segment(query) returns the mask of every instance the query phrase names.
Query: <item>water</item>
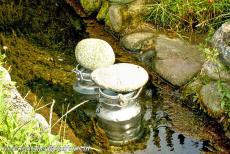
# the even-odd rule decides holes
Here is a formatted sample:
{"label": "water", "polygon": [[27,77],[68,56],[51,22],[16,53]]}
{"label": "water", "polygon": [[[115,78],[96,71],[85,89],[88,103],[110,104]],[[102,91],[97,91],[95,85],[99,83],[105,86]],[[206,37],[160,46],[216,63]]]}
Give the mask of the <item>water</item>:
{"label": "water", "polygon": [[[208,117],[188,108],[181,103],[178,99],[174,99],[175,93],[171,87],[159,79],[152,72],[151,77],[152,81],[159,81],[161,88],[153,86],[151,82],[148,83],[148,88],[144,90],[139,100],[144,110],[145,126],[144,136],[139,140],[133,143],[119,147],[109,146],[108,140],[102,130],[97,127],[97,120],[95,116],[96,101],[91,101],[68,115],[67,122],[70,129],[66,134],[66,137],[71,140],[77,145],[88,145],[101,150],[104,153],[133,153],[137,154],[164,153],[174,153],[181,154],[185,153],[218,152],[230,152],[230,141],[225,137],[222,129],[218,123]],[[75,74],[70,71],[77,65],[74,55],[64,55],[61,53],[51,53],[47,51],[39,49],[30,49],[30,44],[25,44],[26,50],[18,50],[18,44],[22,40],[18,40],[14,46],[10,46],[11,42],[5,40],[6,45],[12,49],[6,53],[8,63],[12,68],[12,79],[18,82],[19,89],[24,96],[30,88],[31,91],[27,98],[32,101],[36,98],[43,98],[41,102],[45,104],[52,101],[53,98],[56,102],[54,108],[54,112],[60,117],[63,111],[76,105],[89,98],[85,95],[81,95],[75,92],[72,87],[76,79]],[[103,39],[109,42],[115,51],[118,62],[129,62],[144,65],[137,61],[135,55],[131,56],[120,48],[118,41],[109,34],[105,32],[101,25],[92,20],[85,20],[87,27],[86,31],[89,33],[89,37],[94,37]],[[44,114],[44,116],[49,119],[49,113]],[[57,133],[58,129],[52,131]],[[62,59],[60,62],[60,56]]]}

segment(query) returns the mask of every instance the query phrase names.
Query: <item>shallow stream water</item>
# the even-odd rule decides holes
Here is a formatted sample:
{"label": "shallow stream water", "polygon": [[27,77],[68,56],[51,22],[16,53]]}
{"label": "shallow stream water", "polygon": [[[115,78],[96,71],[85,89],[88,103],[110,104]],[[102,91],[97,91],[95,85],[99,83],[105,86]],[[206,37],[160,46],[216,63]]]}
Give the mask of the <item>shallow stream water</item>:
{"label": "shallow stream water", "polygon": [[[94,113],[97,101],[91,101],[70,114],[67,119],[67,123],[71,131],[67,131],[67,138],[71,140],[76,144],[88,145],[103,151],[101,153],[122,153],[126,154],[131,153],[141,154],[162,153],[193,154],[205,152],[219,152],[226,153],[230,152],[230,142],[224,135],[223,131],[219,124],[207,116],[188,108],[175,98],[179,92],[159,78],[153,72],[150,75],[150,81],[138,100],[144,109],[145,129],[143,137],[138,141],[119,147],[109,146],[108,141],[101,130],[96,126],[97,120]],[[76,66],[76,63],[73,50],[72,55],[64,55],[61,53],[51,53],[36,51],[25,53],[14,51],[7,53],[8,64],[12,66],[12,78],[17,82],[22,93],[25,95],[27,90],[30,90],[32,94],[30,97],[44,98],[42,102],[50,102],[53,98],[56,102],[54,112],[60,117],[64,108],[71,107],[88,99],[88,97],[77,93],[73,90],[72,86],[75,81],[75,74],[70,71]],[[137,61],[136,55],[131,55],[120,48],[117,40],[104,30],[103,26],[91,19],[85,19],[86,27],[86,31],[89,35],[87,37],[91,37],[103,39],[110,43],[116,54],[116,62],[129,62],[139,64],[145,67],[145,65]],[[165,90],[160,89],[151,83],[157,82],[164,85]],[[43,115],[48,119],[49,113]],[[150,68],[146,68],[150,73]],[[159,79],[158,81],[154,80]]]}

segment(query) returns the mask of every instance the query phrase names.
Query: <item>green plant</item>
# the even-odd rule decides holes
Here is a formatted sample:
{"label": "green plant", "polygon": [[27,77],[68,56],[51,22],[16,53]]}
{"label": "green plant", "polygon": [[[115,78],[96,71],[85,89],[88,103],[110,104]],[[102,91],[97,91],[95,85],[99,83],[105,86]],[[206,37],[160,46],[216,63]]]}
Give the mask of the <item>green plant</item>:
{"label": "green plant", "polygon": [[150,4],[146,6],[146,15],[145,17],[147,21],[151,22],[160,27],[175,29],[176,31],[185,30],[193,31],[194,29],[197,30],[207,31],[208,27],[214,27],[214,28],[218,27],[223,23],[230,20],[230,10],[229,12],[230,5],[229,0],[215,0],[217,1],[209,0],[191,0],[193,1],[187,0],[155,0]]}

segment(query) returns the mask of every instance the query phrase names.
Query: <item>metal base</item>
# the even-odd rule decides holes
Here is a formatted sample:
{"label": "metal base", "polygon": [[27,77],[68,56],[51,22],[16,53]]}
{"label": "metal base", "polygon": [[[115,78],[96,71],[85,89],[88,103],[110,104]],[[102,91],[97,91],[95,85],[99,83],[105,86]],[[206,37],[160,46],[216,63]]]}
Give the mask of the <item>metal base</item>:
{"label": "metal base", "polygon": [[79,93],[87,95],[94,95],[98,94],[98,87],[96,86],[90,86],[83,84],[79,82],[75,82],[73,86],[73,89]]}

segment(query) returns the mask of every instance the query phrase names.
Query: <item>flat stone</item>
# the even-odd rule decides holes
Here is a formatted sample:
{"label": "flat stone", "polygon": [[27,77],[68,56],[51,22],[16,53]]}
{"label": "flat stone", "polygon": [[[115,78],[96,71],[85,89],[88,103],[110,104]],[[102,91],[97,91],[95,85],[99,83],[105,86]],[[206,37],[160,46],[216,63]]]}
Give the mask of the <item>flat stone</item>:
{"label": "flat stone", "polygon": [[219,50],[221,59],[223,63],[227,65],[229,68],[230,66],[230,22],[227,22],[225,23],[217,30],[213,36],[212,41],[213,46],[217,48]]}
{"label": "flat stone", "polygon": [[76,59],[79,64],[85,68],[92,70],[96,69],[97,68],[106,66],[114,64],[115,60],[115,55],[112,48],[106,41],[98,39],[93,38],[89,38],[83,40],[78,43],[75,49],[75,53]]}
{"label": "flat stone", "polygon": [[[208,113],[210,115],[217,118],[223,116],[224,112],[224,111],[221,107],[221,97],[220,92],[219,92],[217,83],[213,82],[212,82],[208,84],[203,86],[200,92],[200,96],[202,100],[202,104]],[[230,86],[226,84],[227,85],[225,86],[230,88]]]}
{"label": "flat stone", "polygon": [[156,72],[162,76],[165,79],[170,82],[174,85],[179,86],[181,86],[187,83],[194,75],[200,71],[202,66],[203,60],[202,56],[199,50],[197,50],[195,46],[190,45],[183,41],[179,39],[171,39],[164,35],[160,35],[157,39],[156,44],[156,56],[154,60]]}
{"label": "flat stone", "polygon": [[99,68],[93,71],[91,75],[92,80],[96,82],[95,83],[102,87],[106,89],[109,89],[118,92],[127,92],[136,90],[146,84],[148,80],[148,74],[146,70],[141,67],[137,65],[125,63],[121,63],[117,64],[111,65],[107,67]]}
{"label": "flat stone", "polygon": [[[132,33],[127,35],[123,37],[120,41],[121,46],[130,51],[139,51],[145,48],[149,49],[151,47],[145,47],[149,45],[146,44],[153,44],[152,40],[150,39],[152,38],[156,35],[155,34],[151,32],[135,32],[137,33]],[[147,43],[150,42],[152,43]]]}

